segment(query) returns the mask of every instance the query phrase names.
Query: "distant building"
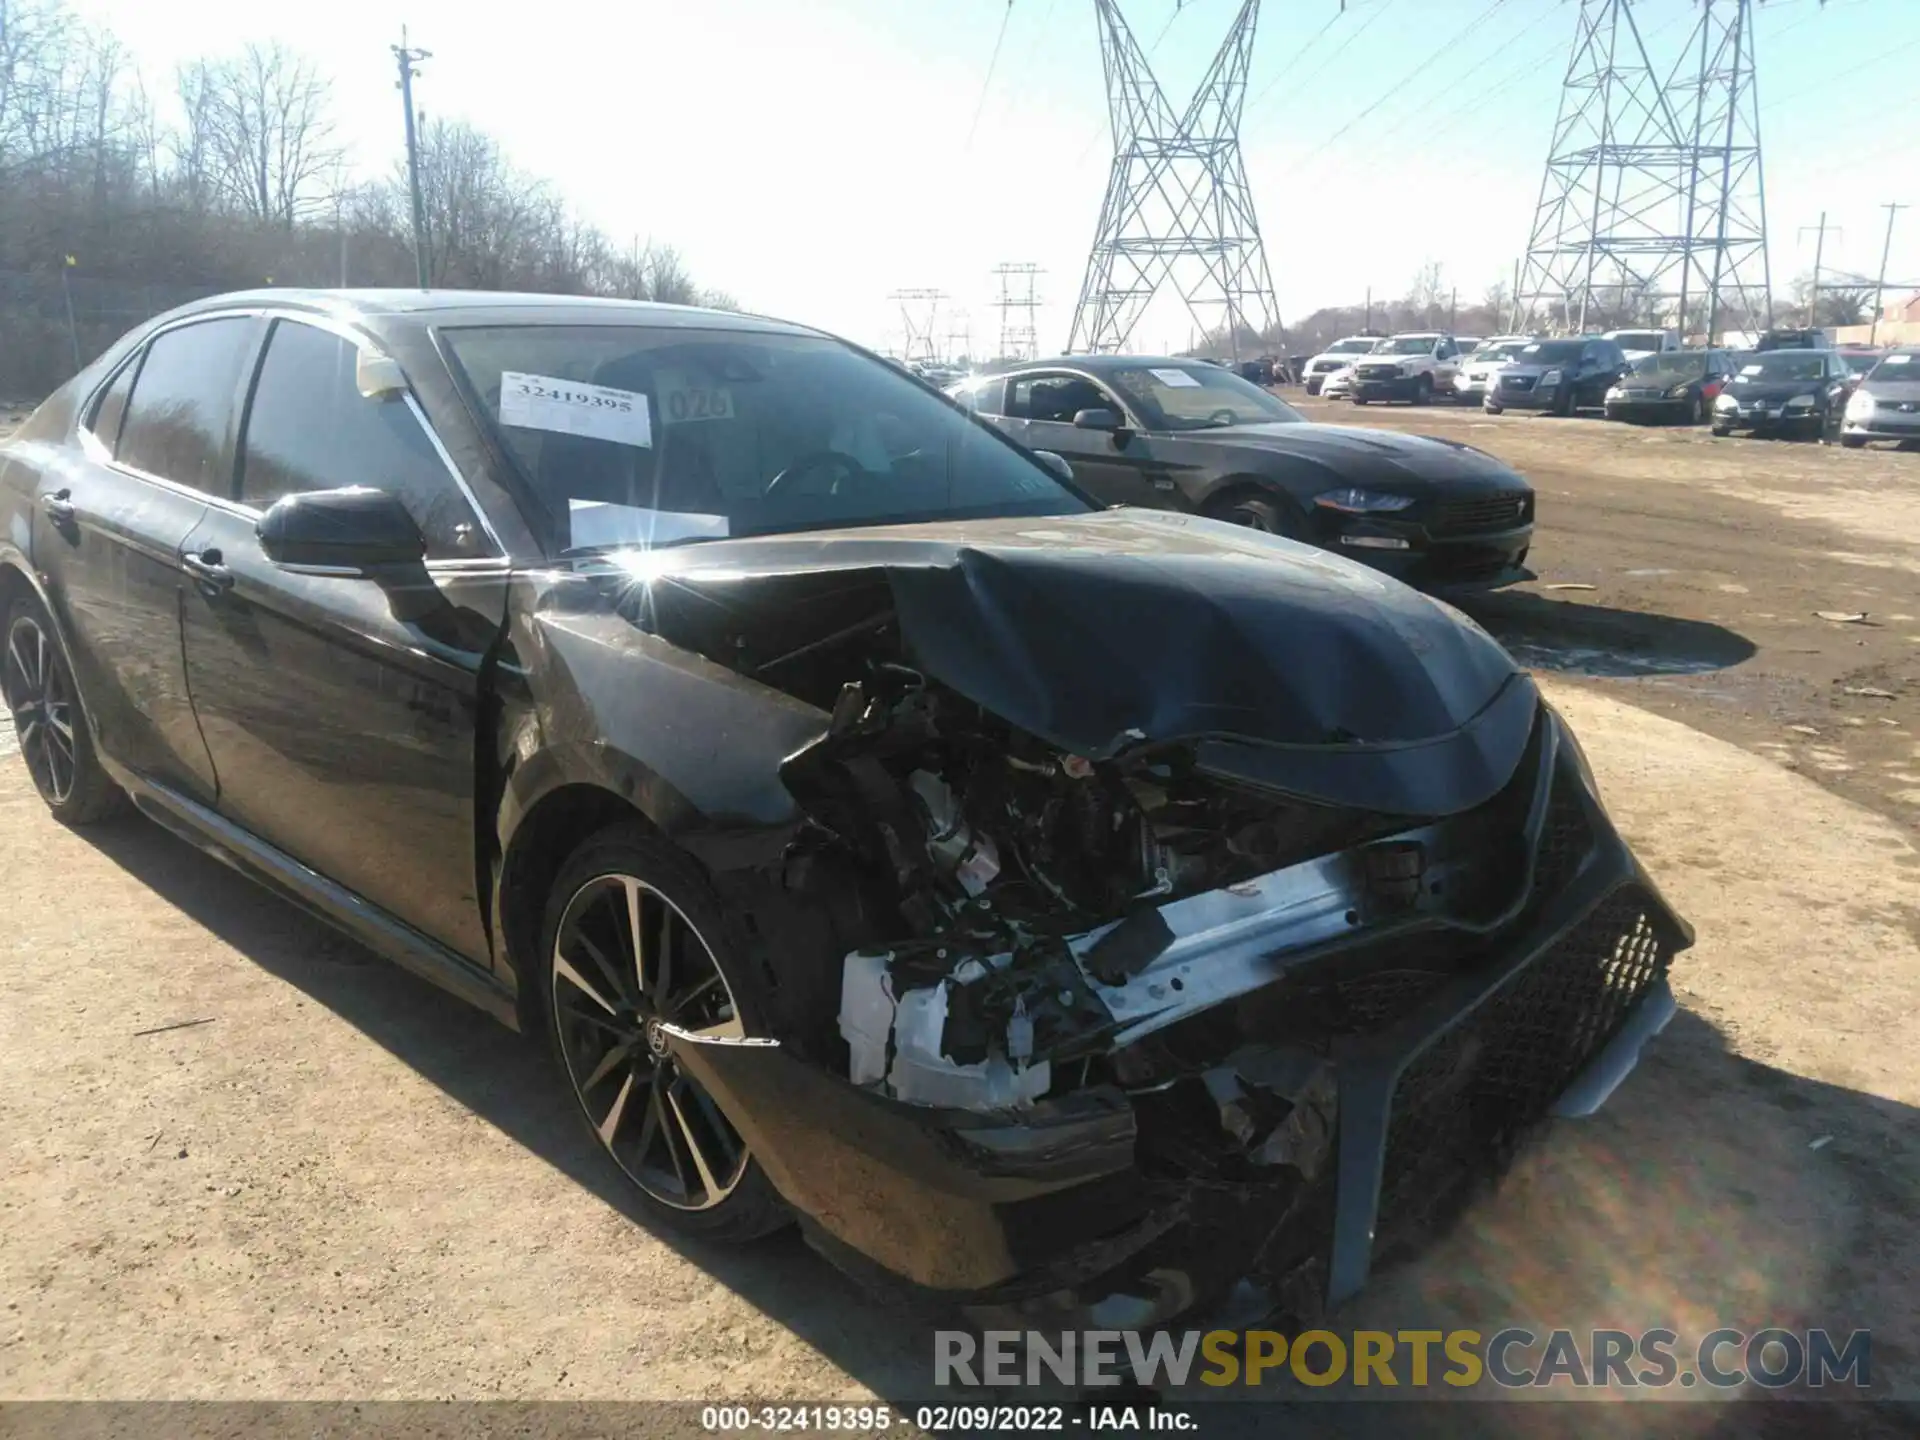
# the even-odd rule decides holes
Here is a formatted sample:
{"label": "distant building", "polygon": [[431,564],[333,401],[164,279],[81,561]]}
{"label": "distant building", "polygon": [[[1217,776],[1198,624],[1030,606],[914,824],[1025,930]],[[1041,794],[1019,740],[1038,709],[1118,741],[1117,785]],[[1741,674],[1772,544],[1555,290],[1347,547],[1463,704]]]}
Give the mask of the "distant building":
{"label": "distant building", "polygon": [[1920,291],[1884,304],[1878,325],[1859,325],[1843,327],[1837,331],[1840,344],[1866,344],[1870,341],[1882,345],[1905,345],[1920,344]]}

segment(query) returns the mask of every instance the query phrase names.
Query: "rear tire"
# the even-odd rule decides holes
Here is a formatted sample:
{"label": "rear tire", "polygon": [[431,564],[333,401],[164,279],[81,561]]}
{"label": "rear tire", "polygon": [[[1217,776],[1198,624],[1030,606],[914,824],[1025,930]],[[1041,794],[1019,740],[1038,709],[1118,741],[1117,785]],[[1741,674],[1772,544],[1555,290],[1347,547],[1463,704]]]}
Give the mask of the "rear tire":
{"label": "rear tire", "polygon": [[1364,406],[1369,403],[1368,399],[1357,396],[1351,396],[1351,403],[1357,406]]}
{"label": "rear tire", "polygon": [[23,761],[38,792],[54,818],[69,826],[83,826],[108,820],[122,811],[127,798],[102,768],[86,717],[51,620],[36,598],[22,597],[7,609],[0,646],[0,686]]}
{"label": "rear tire", "polygon": [[779,1229],[792,1218],[742,1139],[697,1081],[679,1067],[657,1032],[659,1022],[726,1035],[764,1034],[764,1004],[743,935],[698,865],[641,824],[624,822],[586,839],[563,866],[548,899],[537,972],[549,1044],[595,1146],[623,1179],[644,1214],[682,1233],[740,1244]]}
{"label": "rear tire", "polygon": [[1867,442],[1866,437],[1860,436],[1843,434],[1840,438],[1840,443],[1843,448],[1852,449],[1862,448]]}
{"label": "rear tire", "polygon": [[1702,395],[1695,395],[1691,405],[1688,423],[1693,426],[1697,426],[1705,422],[1707,415],[1706,401]]}
{"label": "rear tire", "polygon": [[1483,412],[1489,415],[1499,415],[1503,413],[1505,407],[1493,402],[1489,401],[1483,403]]}
{"label": "rear tire", "polygon": [[1573,388],[1569,385],[1563,385],[1552,406],[1552,413],[1559,418],[1571,418],[1575,410]]}

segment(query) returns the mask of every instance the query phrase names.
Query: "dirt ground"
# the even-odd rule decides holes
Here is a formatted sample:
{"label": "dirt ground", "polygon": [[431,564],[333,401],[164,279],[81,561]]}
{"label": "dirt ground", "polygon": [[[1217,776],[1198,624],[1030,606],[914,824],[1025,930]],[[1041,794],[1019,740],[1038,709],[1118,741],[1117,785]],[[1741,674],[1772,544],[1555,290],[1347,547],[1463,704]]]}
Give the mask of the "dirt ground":
{"label": "dirt ground", "polygon": [[[532,1048],[320,927],[144,821],[76,835],[47,820],[15,761],[0,762],[0,905],[11,964],[0,1046],[0,1396],[155,1398],[925,1397],[931,1349],[925,1316],[858,1291],[787,1235],[735,1253],[694,1246],[635,1226]],[[1468,607],[1530,662],[1584,739],[1614,815],[1700,939],[1674,969],[1683,1011],[1600,1117],[1557,1127],[1447,1241],[1363,1294],[1336,1326],[1551,1326],[1872,1328],[1875,1386],[1920,1399],[1920,1125],[1920,752],[1920,458],[1451,411],[1317,407],[1342,420],[1405,425],[1466,439],[1518,464],[1541,489],[1540,582]],[[1595,1433],[1752,1434],[1726,1406],[1582,1407]],[[1566,1420],[1519,1405],[1473,1407],[1479,1434],[1568,1434]],[[1865,623],[1824,622],[1813,611],[1867,612]]]}

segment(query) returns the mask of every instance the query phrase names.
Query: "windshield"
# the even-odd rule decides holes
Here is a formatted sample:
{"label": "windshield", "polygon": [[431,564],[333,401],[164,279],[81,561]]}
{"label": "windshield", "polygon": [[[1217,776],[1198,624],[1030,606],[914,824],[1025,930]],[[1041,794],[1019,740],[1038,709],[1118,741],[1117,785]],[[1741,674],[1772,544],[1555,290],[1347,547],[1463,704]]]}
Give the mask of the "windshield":
{"label": "windshield", "polygon": [[1342,339],[1327,348],[1326,354],[1350,354],[1367,353],[1372,351],[1377,342],[1370,338]]}
{"label": "windshield", "polygon": [[1514,358],[1521,353],[1529,342],[1516,341],[1484,345],[1469,358],[1475,362],[1498,361]]}
{"label": "windshield", "polygon": [[1615,333],[1611,338],[1622,348],[1627,350],[1660,351],[1664,342],[1664,337],[1661,332],[1645,331],[1624,331]]}
{"label": "windshield", "polygon": [[1868,377],[1871,381],[1886,381],[1912,383],[1920,382],[1920,351],[1891,353],[1881,358]]}
{"label": "windshield", "polygon": [[1573,363],[1579,359],[1584,347],[1582,341],[1549,341],[1545,342],[1531,342],[1523,346],[1516,357],[1528,363],[1557,364]]}
{"label": "windshield", "polygon": [[1423,355],[1431,353],[1438,342],[1437,336],[1404,336],[1384,340],[1378,343],[1372,353],[1388,355]]}
{"label": "windshield", "polygon": [[1805,351],[1780,351],[1760,354],[1741,368],[1739,379],[1768,382],[1789,381],[1817,381],[1824,377],[1823,357],[1819,352]]}
{"label": "windshield", "polygon": [[1675,351],[1646,357],[1633,364],[1632,373],[1639,376],[1685,379],[1700,378],[1706,374],[1706,355],[1701,352]]}
{"label": "windshield", "polygon": [[1841,357],[1850,373],[1863,376],[1873,370],[1881,357],[1877,352],[1842,352]]}
{"label": "windshield", "polygon": [[1298,412],[1263,389],[1230,372],[1205,365],[1170,362],[1150,365],[1132,366],[1099,372],[1101,378],[1111,383],[1140,416],[1150,430],[1192,430],[1251,423],[1294,423],[1304,419]]}
{"label": "windshield", "polygon": [[997,432],[890,366],[825,337],[612,326],[504,326],[445,330],[447,346],[505,447],[551,516],[566,550],[665,544],[747,535],[949,518],[1071,514],[1093,508]]}

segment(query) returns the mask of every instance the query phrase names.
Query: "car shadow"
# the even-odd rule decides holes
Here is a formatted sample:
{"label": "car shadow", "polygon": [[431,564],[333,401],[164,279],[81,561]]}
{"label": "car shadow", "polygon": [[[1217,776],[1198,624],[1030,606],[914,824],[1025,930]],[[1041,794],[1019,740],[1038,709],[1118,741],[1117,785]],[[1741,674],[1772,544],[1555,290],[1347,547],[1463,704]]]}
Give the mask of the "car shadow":
{"label": "car shadow", "polygon": [[[1323,1322],[1334,1329],[1501,1328],[1670,1327],[1693,1339],[1716,1326],[1871,1329],[1875,1392],[1894,1384],[1920,1398],[1920,1285],[1914,1284],[1913,1196],[1920,1193],[1920,1110],[1799,1076],[1733,1053],[1715,1025],[1683,1010],[1599,1117],[1558,1125],[1424,1257],[1380,1274],[1365,1294]],[[792,1230],[740,1249],[703,1245],[659,1228],[638,1213],[586,1134],[540,1048],[374,955],[147,821],[136,818],[83,833],[102,854],[250,961],[328,1009],[467,1108],[798,1336],[862,1385],[899,1405],[985,1399],[980,1392],[934,1390],[932,1330],[953,1320],[935,1307],[860,1288],[813,1254]],[[1262,1391],[1229,1395],[1191,1383],[1161,1403],[1206,1405],[1206,1434],[1388,1435],[1733,1437],[1769,1434],[1777,1410],[1783,1434],[1824,1434],[1829,1407],[1703,1404],[1307,1403]],[[1850,1414],[1846,1434],[1915,1434],[1920,1415],[1883,1404]],[[819,1401],[821,1394],[763,1398]]]}
{"label": "car shadow", "polygon": [[1489,631],[1521,662],[1534,669],[1599,678],[1634,678],[1646,676],[1702,674],[1734,667],[1756,655],[1758,646],[1739,633],[1716,623],[1558,599],[1518,589],[1467,595],[1451,601]]}

